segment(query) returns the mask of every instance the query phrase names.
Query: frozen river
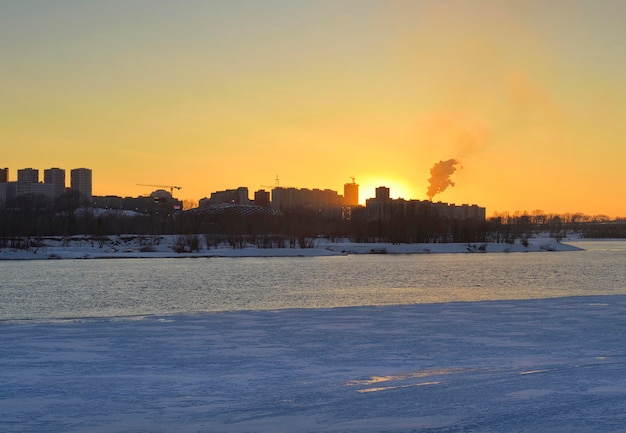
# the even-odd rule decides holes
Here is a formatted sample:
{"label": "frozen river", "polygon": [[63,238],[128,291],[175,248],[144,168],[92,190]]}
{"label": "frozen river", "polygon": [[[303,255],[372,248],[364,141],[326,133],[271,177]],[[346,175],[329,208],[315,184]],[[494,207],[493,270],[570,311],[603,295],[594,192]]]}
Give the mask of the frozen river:
{"label": "frozen river", "polygon": [[294,308],[322,308],[371,305],[375,306],[466,301],[526,299],[603,294],[626,294],[626,242],[578,242],[586,251],[527,253],[377,255],[357,255],[320,257],[141,259],[0,261],[0,319],[41,319],[95,317],[118,317],[157,314],[172,314],[225,311]]}
{"label": "frozen river", "polygon": [[[624,275],[624,243],[587,243],[588,251],[560,253],[336,257],[328,258],[167,260],[157,268],[152,260],[108,260],[1,263],[3,311],[0,332],[0,432],[532,432],[626,432],[626,279]],[[6,272],[15,265],[28,268],[25,274]],[[291,280],[292,292],[280,286]],[[33,290],[33,299],[20,292]]]}

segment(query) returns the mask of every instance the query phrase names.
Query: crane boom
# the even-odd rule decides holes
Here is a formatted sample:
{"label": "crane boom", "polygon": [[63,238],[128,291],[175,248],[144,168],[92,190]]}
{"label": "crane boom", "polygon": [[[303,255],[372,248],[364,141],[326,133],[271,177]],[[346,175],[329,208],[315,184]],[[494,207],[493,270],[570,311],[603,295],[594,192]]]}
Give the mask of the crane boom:
{"label": "crane boom", "polygon": [[272,186],[268,185],[260,185],[261,187],[274,188],[279,188],[280,186],[279,176],[277,174],[275,180],[275,185]]}
{"label": "crane boom", "polygon": [[179,190],[183,188],[181,186],[169,185],[162,185],[144,184],[136,184],[139,186],[157,187],[160,188],[167,188],[169,189],[171,194],[172,194],[174,189],[175,189]]}

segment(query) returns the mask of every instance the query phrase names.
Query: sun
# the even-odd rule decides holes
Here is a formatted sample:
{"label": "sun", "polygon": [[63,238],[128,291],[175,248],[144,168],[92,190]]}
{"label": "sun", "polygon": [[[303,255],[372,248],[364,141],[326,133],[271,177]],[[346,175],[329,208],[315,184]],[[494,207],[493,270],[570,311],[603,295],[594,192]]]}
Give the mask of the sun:
{"label": "sun", "polygon": [[359,204],[364,205],[367,199],[375,197],[376,188],[383,186],[389,188],[391,198],[396,199],[401,198],[407,200],[424,198],[415,193],[415,188],[406,182],[392,176],[374,176],[370,177],[364,177],[360,180],[356,179],[359,186]]}

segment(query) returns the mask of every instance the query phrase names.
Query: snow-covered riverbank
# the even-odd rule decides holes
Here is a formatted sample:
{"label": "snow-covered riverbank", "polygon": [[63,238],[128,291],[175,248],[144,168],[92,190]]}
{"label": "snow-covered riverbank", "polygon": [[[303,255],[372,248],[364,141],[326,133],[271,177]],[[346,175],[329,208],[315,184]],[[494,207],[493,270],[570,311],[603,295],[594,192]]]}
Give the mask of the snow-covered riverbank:
{"label": "snow-covered riverbank", "polygon": [[355,254],[407,254],[519,252],[562,251],[580,250],[579,248],[565,243],[560,243],[550,238],[530,238],[526,246],[518,240],[514,244],[502,243],[432,243],[401,244],[381,243],[359,243],[321,239],[310,242],[311,248],[290,247],[276,248],[260,248],[254,245],[245,245],[235,248],[225,243],[208,246],[200,236],[197,250],[192,251],[185,237],[179,236],[161,236],[155,237],[132,235],[97,238],[82,236],[74,236],[70,238],[50,237],[31,239],[29,248],[0,248],[0,260],[74,259],[101,258],[151,258],[202,257],[278,257],[301,256],[321,256]]}

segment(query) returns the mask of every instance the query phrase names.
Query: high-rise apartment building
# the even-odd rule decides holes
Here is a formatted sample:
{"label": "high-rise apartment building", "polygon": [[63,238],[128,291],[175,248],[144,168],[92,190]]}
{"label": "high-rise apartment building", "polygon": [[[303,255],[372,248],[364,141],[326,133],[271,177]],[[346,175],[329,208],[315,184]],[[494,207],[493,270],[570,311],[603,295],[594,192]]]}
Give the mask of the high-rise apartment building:
{"label": "high-rise apartment building", "polygon": [[366,207],[368,216],[371,220],[388,221],[391,215],[391,211],[393,202],[390,198],[390,188],[383,186],[375,188],[375,198],[370,198],[366,200]]}
{"label": "high-rise apartment building", "polygon": [[291,208],[305,207],[324,208],[341,208],[344,199],[335,191],[328,189],[301,189],[290,187],[277,187],[272,189],[271,194],[271,208],[278,211],[284,211]]}
{"label": "high-rise apartment building", "polygon": [[375,198],[378,200],[389,200],[390,198],[390,190],[389,188],[384,186],[380,186],[375,189]]}
{"label": "high-rise apartment building", "polygon": [[53,192],[54,198],[61,196],[65,190],[65,170],[58,168],[52,168],[44,170],[44,183],[49,184],[53,186]]}
{"label": "high-rise apartment building", "polygon": [[22,182],[39,183],[39,170],[31,168],[25,168],[23,169],[18,169],[17,174],[17,182]]}
{"label": "high-rise apartment building", "polygon": [[75,191],[79,194],[82,199],[91,202],[92,198],[92,170],[85,168],[79,168],[75,169],[72,169],[70,174],[71,180],[71,190]]}
{"label": "high-rise apartment building", "polygon": [[254,194],[254,204],[261,207],[268,208],[270,207],[270,192],[262,189],[257,191]]}
{"label": "high-rise apartment building", "polygon": [[248,188],[246,187],[238,187],[240,188],[221,191],[213,192],[208,202],[212,205],[219,204],[237,204],[246,205],[250,204]]}
{"label": "high-rise apartment building", "polygon": [[358,189],[359,185],[354,182],[354,177],[352,183],[348,183],[344,184],[344,206],[358,206]]}
{"label": "high-rise apartment building", "polygon": [[6,204],[8,196],[8,168],[0,168],[0,208]]}

